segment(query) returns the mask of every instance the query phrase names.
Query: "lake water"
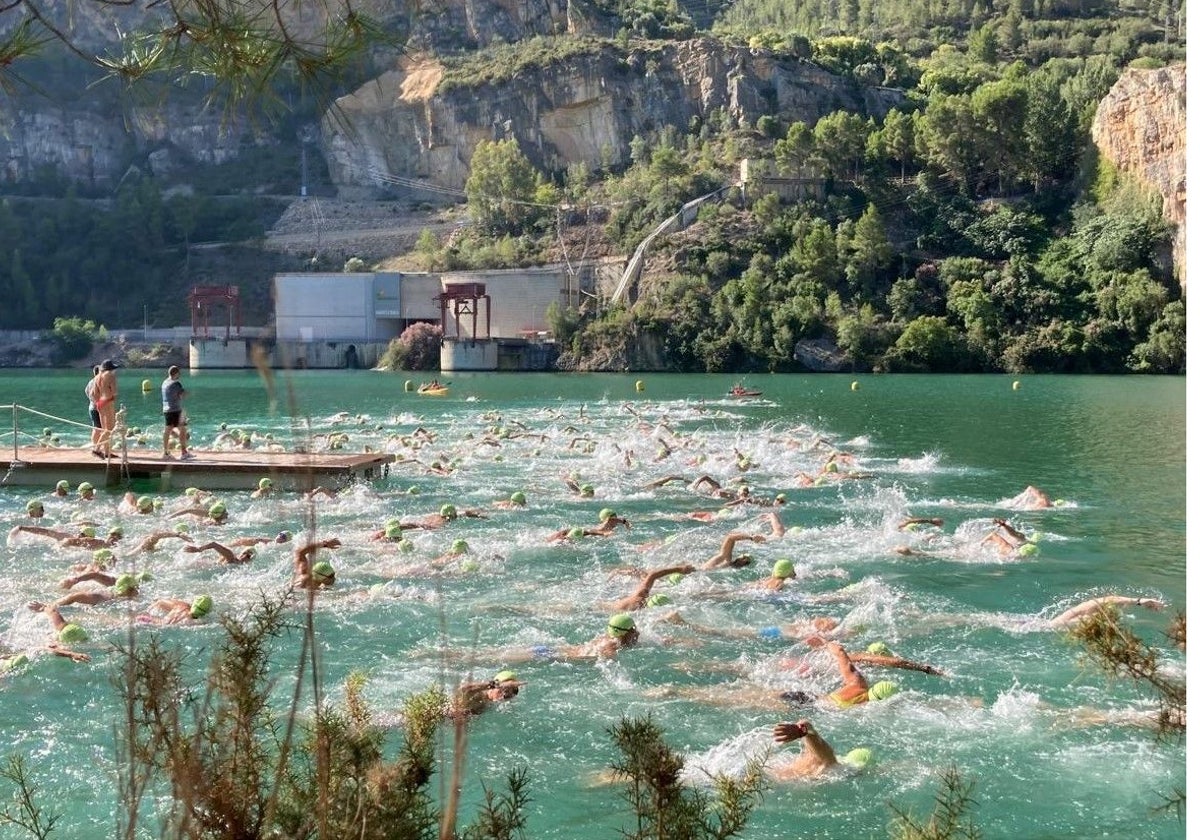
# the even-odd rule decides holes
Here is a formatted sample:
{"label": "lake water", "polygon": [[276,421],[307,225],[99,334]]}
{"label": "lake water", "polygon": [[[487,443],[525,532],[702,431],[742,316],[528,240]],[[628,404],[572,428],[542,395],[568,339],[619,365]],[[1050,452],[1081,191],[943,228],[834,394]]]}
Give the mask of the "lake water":
{"label": "lake water", "polygon": [[[625,812],[618,789],[594,785],[593,776],[616,758],[606,732],[624,713],[653,714],[700,784],[708,772],[737,772],[770,746],[772,724],[805,715],[840,754],[867,745],[876,763],[818,781],[771,785],[745,837],[884,837],[894,807],[929,811],[940,773],[953,765],[975,782],[976,820],[987,838],[1183,837],[1183,822],[1149,811],[1184,778],[1185,748],[1135,726],[1087,724],[1154,705],[1138,687],[1101,676],[1045,619],[1074,602],[1111,591],[1166,599],[1170,610],[1127,613],[1138,633],[1155,643],[1185,598],[1185,379],[1027,376],[973,376],[757,376],[745,382],[765,392],[759,400],[728,399],[729,377],[668,375],[457,375],[446,398],[404,392],[404,374],[311,371],[277,375],[271,390],[251,372],[209,372],[184,376],[196,448],[211,446],[223,422],[288,445],[345,431],[352,450],[368,445],[420,461],[395,464],[386,480],[314,504],[318,534],[339,537],[337,588],[319,597],[318,631],[325,683],[332,696],[351,670],[370,673],[368,696],[386,720],[407,694],[470,671],[478,677],[512,665],[526,683],[518,698],[472,721],[468,795],[516,764],[530,769],[529,838],[617,837]],[[65,608],[91,632],[92,663],[79,666],[45,656],[0,682],[5,751],[30,754],[38,786],[64,818],[58,838],[110,837],[113,824],[113,643],[122,637],[123,608]],[[609,575],[622,565],[649,568],[706,560],[734,527],[766,534],[762,507],[743,506],[709,524],[686,517],[721,504],[680,484],[646,490],[655,478],[703,473],[727,485],[742,475],[758,497],[786,494],[783,538],[742,546],[757,559],[750,568],[693,575],[658,587],[671,603],[636,613],[643,643],[607,662],[528,659],[530,648],[585,642],[604,630],[610,602],[633,589],[633,578]],[[902,692],[889,700],[840,711],[821,706],[791,711],[731,700],[792,688],[823,692],[837,685],[826,654],[752,632],[817,614],[841,618],[849,651],[882,640],[900,656],[942,667],[947,677],[872,668],[869,677],[897,681]],[[291,581],[290,548],[269,545],[250,566],[224,567],[166,544],[156,553],[120,561],[155,573],[142,597],[214,595],[218,610],[240,610]],[[0,644],[21,648],[45,641],[45,624],[23,604],[53,598],[65,568],[87,555],[19,535],[0,551],[0,563],[13,573],[0,580]],[[162,519],[117,513],[118,492],[86,506],[25,488],[0,488],[0,519],[8,531],[32,497],[47,498],[47,524],[65,525],[82,516],[124,525],[128,547]],[[244,492],[224,494],[231,524],[193,530],[214,539],[302,530],[310,507],[293,495],[257,502]],[[0,372],[0,403],[17,402],[75,420],[86,419],[79,372]],[[489,514],[414,535],[411,555],[367,537],[389,517],[428,515],[447,502]],[[122,401],[157,449],[160,371],[122,371]],[[796,475],[821,469],[816,436],[851,454],[866,477],[801,489]],[[1040,537],[1037,555],[1003,557],[978,545],[997,515]],[[557,528],[593,526],[605,506],[630,519],[632,530],[568,543],[546,542]],[[900,556],[896,544],[925,545],[896,525],[906,515],[945,518],[930,556]],[[777,594],[753,589],[778,557],[794,560],[799,577]],[[1014,510],[1007,502],[1032,483],[1063,503],[1045,511]],[[212,625],[164,631],[181,645],[201,651],[217,639]],[[665,619],[675,611],[694,624],[748,632],[745,639],[695,632]],[[427,568],[460,537],[469,550],[436,575]],[[418,450],[401,439],[420,425],[437,438]],[[65,444],[83,445],[82,431],[47,421]],[[523,511],[491,507],[518,489],[528,497]],[[575,495],[565,479],[572,474],[595,487],[594,499]],[[456,467],[444,478],[423,470],[435,460]],[[1167,665],[1182,671],[1183,656],[1167,649]],[[147,376],[155,388],[146,396],[135,386]],[[494,447],[483,438],[508,430]]]}

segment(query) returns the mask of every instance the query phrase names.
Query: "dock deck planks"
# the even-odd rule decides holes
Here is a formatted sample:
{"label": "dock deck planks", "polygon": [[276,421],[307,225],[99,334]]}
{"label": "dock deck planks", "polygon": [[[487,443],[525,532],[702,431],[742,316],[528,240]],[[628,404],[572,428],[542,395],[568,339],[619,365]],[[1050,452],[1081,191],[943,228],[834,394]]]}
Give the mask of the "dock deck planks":
{"label": "dock deck planks", "polygon": [[385,453],[296,453],[243,450],[193,451],[196,457],[192,460],[163,460],[156,449],[129,449],[125,461],[118,452],[107,462],[92,455],[90,449],[21,446],[15,456],[11,448],[0,453],[0,486],[54,486],[59,479],[66,479],[74,486],[85,480],[99,487],[124,485],[129,480],[156,481],[162,491],[193,486],[206,490],[247,489],[256,487],[261,477],[270,476],[279,490],[304,490],[319,485],[343,486],[357,480],[374,480],[387,475],[393,456]]}

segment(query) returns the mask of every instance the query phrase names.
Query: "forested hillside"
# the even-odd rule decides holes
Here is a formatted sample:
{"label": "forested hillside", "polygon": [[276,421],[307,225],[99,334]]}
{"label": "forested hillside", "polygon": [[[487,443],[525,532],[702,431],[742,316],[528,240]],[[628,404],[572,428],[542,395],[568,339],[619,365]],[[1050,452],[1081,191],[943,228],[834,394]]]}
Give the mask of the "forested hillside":
{"label": "forested hillside", "polygon": [[[1183,106],[1183,73],[1154,71],[1184,60],[1184,9],[1178,2],[869,2],[865,0],[597,1],[558,10],[535,28],[508,6],[483,7],[466,16],[455,2],[422,6],[417,16],[384,15],[410,64],[438,68],[420,106],[432,116],[453,110],[452,97],[486,103],[477,131],[492,137],[452,153],[471,163],[464,189],[473,225],[446,242],[424,236],[407,262],[430,268],[512,265],[631,251],[648,232],[692,198],[739,182],[742,160],[749,160],[749,181],[702,210],[698,223],[656,244],[640,281],[623,303],[595,302],[578,312],[553,312],[564,366],[693,370],[804,369],[808,343],[831,347],[846,366],[892,370],[1182,371],[1185,334],[1181,290],[1171,258],[1171,226],[1161,215],[1163,189],[1101,159],[1091,138],[1097,105],[1124,73],[1146,73],[1143,83]],[[205,168],[156,172],[150,166],[88,204],[7,200],[0,244],[0,293],[16,303],[0,315],[1,327],[43,327],[56,315],[129,316],[96,290],[107,284],[167,313],[154,290],[177,287],[198,239],[253,237],[274,211],[254,194],[277,188],[254,183],[256,171],[279,183],[277,166],[243,166],[240,178],[209,178]],[[707,92],[690,118],[646,112],[637,131],[587,157],[569,125],[549,124],[545,145],[496,87],[541,79],[569,85],[586,76],[593,113],[619,108],[635,84],[677,73],[673,55],[705,55],[711,77],[730,79],[721,101]],[[840,101],[893,102],[889,109],[829,105],[817,116],[803,89],[788,88],[784,109],[781,78],[805,65],[838,81]],[[76,189],[43,171],[39,182],[9,180],[6,192],[61,196]],[[379,196],[405,202],[422,176],[398,170],[378,181]],[[299,132],[278,130],[268,159],[296,165]],[[267,275],[207,279],[265,288]],[[377,67],[399,48],[381,40],[372,47]],[[1184,128],[1164,123],[1153,128],[1168,141]],[[286,119],[295,125],[317,116],[292,108]],[[596,80],[588,75],[611,65],[613,74]],[[48,248],[57,239],[84,251]],[[778,191],[776,176],[800,187]],[[325,172],[313,145],[313,173]]]}

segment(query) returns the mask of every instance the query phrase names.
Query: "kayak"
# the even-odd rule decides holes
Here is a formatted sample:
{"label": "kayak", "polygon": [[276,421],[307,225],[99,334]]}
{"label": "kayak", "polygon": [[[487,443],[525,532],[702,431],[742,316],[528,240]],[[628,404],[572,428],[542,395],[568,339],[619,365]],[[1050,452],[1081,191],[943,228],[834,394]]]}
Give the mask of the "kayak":
{"label": "kayak", "polygon": [[432,396],[443,396],[447,394],[449,389],[445,386],[439,386],[441,387],[421,388],[418,389],[417,393],[421,395]]}
{"label": "kayak", "polygon": [[728,396],[737,398],[752,397],[757,397],[762,396],[762,391],[746,389],[739,387],[735,387],[728,392]]}

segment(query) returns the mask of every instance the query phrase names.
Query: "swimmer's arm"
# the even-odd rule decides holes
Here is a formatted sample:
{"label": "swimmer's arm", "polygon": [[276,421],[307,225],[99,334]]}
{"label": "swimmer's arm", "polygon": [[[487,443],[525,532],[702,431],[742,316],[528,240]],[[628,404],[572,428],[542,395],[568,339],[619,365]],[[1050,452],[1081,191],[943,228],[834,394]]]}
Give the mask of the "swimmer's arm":
{"label": "swimmer's arm", "polygon": [[898,657],[864,653],[853,653],[849,655],[850,661],[857,664],[866,664],[917,671],[932,675],[945,676],[944,672],[932,665],[911,661]]}
{"label": "swimmer's arm", "polygon": [[695,567],[689,564],[674,566],[661,568],[649,573],[635,592],[635,595],[644,597],[649,595],[652,588],[655,583],[662,578],[676,573],[683,574],[690,574],[696,571]]}
{"label": "swimmer's arm", "polygon": [[853,663],[840,643],[830,642],[824,645],[837,664],[842,680],[847,683],[865,682],[865,679],[855,668]]}
{"label": "swimmer's arm", "polygon": [[772,536],[779,539],[785,535],[786,530],[778,514],[772,510],[762,515],[768,521],[771,526],[772,532]]}
{"label": "swimmer's arm", "polygon": [[1002,529],[1014,538],[1024,542],[1025,538],[1023,534],[1007,521],[1007,520],[1000,518],[993,519],[993,521],[996,526]]}

